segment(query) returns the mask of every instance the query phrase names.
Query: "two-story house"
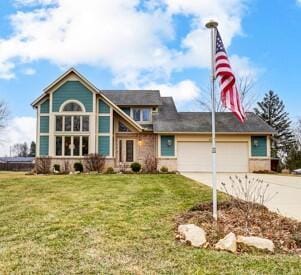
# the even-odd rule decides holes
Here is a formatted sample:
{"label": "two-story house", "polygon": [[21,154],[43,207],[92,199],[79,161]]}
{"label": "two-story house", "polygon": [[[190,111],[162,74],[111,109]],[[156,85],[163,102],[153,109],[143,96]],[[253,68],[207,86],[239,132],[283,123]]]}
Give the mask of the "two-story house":
{"label": "two-story house", "polygon": [[[106,167],[119,168],[121,164],[129,164],[135,161],[143,164],[148,155],[156,156],[158,163],[158,168],[165,166],[171,170],[205,172],[209,172],[211,168],[211,113],[201,112],[178,112],[172,97],[162,97],[159,91],[153,90],[127,90],[123,91],[103,90],[97,88],[73,68],[72,68],[44,89],[43,94],[32,103],[37,112],[37,157],[49,156],[52,160],[52,164],[60,164],[66,159],[72,163],[81,160],[90,153],[98,153],[106,157]],[[270,170],[270,138],[273,133],[273,129],[253,113],[247,113],[247,121],[243,124],[239,123],[233,115],[228,113],[216,113],[217,147],[217,170],[221,172],[247,172],[257,170]]]}

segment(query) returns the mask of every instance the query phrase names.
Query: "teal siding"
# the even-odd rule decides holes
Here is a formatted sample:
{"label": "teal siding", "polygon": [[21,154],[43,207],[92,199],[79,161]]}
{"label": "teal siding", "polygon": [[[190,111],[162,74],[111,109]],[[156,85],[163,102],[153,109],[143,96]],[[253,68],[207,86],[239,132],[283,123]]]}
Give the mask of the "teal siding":
{"label": "teal siding", "polygon": [[66,100],[70,100],[74,99],[79,101],[84,105],[87,112],[92,112],[93,110],[93,94],[83,85],[78,81],[67,81],[53,93],[53,110],[54,112],[58,112],[61,106]]}
{"label": "teal siding", "polygon": [[125,108],[121,108],[123,112],[124,112],[128,115],[130,116],[130,112],[131,114],[130,109],[131,108],[126,107]]}
{"label": "teal siding", "polygon": [[47,136],[40,136],[40,148],[39,150],[40,156],[48,156],[49,148],[49,137]]}
{"label": "teal siding", "polygon": [[110,153],[110,137],[108,136],[99,136],[98,139],[98,153],[103,156],[108,156]]}
{"label": "teal siding", "polygon": [[252,156],[258,156],[263,157],[267,156],[267,137],[265,136],[252,136],[251,139],[251,152]]}
{"label": "teal siding", "polygon": [[100,133],[110,133],[110,116],[99,116],[98,125],[99,134]]}
{"label": "teal siding", "polygon": [[110,113],[110,109],[109,105],[107,105],[104,101],[100,100],[99,101],[99,113]]}
{"label": "teal siding", "polygon": [[49,100],[47,99],[46,101],[41,104],[40,108],[40,112],[43,113],[49,113]]}
{"label": "teal siding", "polygon": [[49,116],[40,116],[40,133],[49,133]]}
{"label": "teal siding", "polygon": [[[161,136],[161,156],[175,156],[175,140],[174,136]],[[171,142],[170,146],[169,143],[169,139]]]}

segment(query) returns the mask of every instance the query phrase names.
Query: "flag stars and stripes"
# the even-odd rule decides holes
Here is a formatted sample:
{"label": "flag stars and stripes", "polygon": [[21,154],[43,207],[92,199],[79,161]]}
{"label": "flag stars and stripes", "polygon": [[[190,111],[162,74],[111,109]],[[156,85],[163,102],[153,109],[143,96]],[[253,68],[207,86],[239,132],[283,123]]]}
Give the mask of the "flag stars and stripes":
{"label": "flag stars and stripes", "polygon": [[220,35],[216,28],[216,43],[215,48],[216,46],[215,55],[215,77],[219,79],[219,83],[221,88],[221,100],[223,105],[227,108],[231,110],[238,119],[243,123],[246,117],[245,113],[241,104],[240,96],[236,86],[234,73],[232,71],[229,60]]}

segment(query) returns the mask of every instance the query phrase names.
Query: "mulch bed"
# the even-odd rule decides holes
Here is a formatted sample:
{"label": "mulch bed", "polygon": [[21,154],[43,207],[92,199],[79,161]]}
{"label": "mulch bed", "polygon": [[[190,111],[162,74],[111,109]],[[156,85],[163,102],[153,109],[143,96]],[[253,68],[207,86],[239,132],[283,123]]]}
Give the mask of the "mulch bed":
{"label": "mulch bed", "polygon": [[[255,236],[269,239],[273,241],[275,246],[275,252],[290,253],[296,253],[300,254],[301,250],[301,222],[282,216],[274,212],[269,211],[266,207],[258,204],[251,204],[243,201],[232,199],[232,200],[220,202],[218,206],[218,221],[217,225],[212,217],[212,203],[203,203],[195,206],[186,213],[180,215],[175,218],[176,226],[176,231],[178,226],[177,225],[190,223],[200,226],[206,231],[206,237],[210,247],[213,248],[214,244],[216,243],[227,234],[231,232],[235,233],[236,235],[251,236]],[[253,250],[251,248],[240,245],[238,247],[238,252],[249,252]],[[246,224],[246,215],[247,211],[249,212],[248,224]],[[252,211],[249,210],[251,206]]]}

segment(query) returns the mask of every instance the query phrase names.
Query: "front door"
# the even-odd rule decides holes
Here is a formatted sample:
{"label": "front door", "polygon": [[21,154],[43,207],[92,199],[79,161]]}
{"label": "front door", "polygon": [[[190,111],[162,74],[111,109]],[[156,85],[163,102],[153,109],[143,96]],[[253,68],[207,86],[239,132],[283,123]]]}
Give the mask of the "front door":
{"label": "front door", "polygon": [[134,140],[128,139],[120,139],[119,142],[119,162],[124,163],[130,163],[134,162]]}

